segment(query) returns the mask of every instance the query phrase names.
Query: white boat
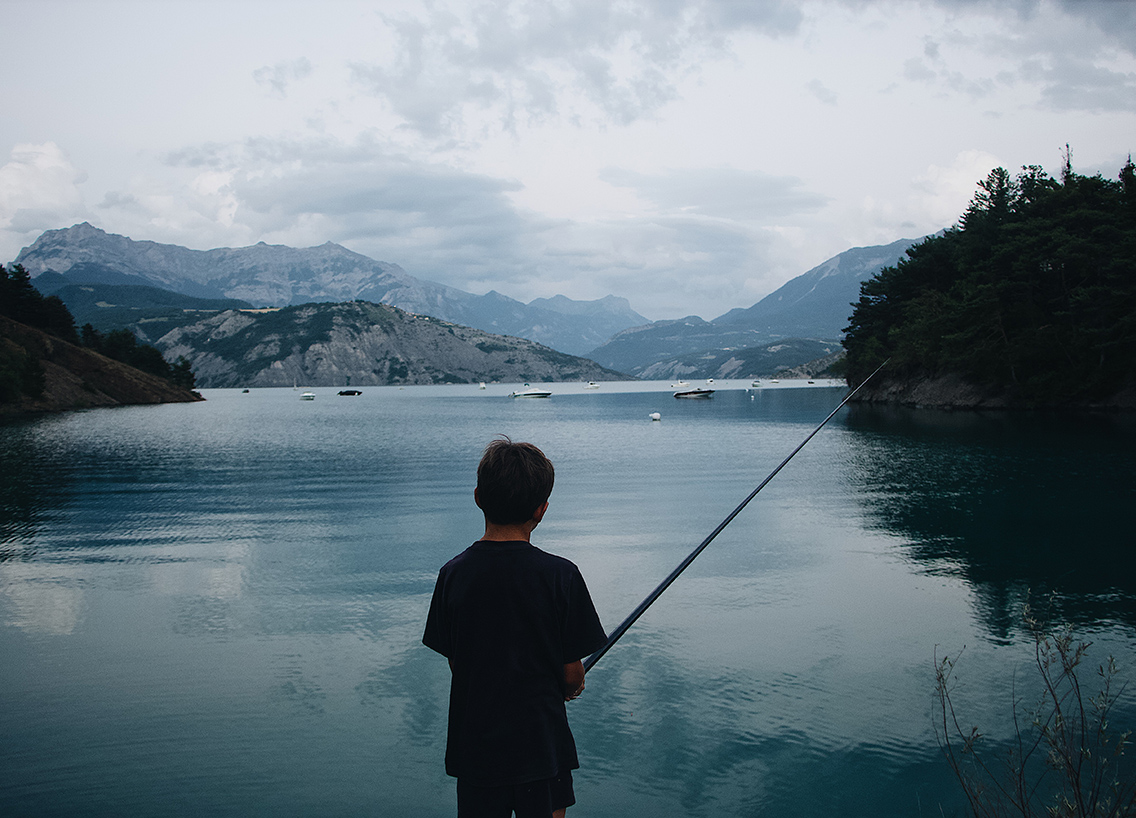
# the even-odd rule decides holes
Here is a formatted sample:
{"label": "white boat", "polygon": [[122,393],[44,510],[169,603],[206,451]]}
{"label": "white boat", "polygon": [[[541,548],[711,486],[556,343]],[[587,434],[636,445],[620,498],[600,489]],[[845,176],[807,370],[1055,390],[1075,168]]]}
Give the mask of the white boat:
{"label": "white boat", "polygon": [[678,398],[701,399],[707,399],[711,397],[715,390],[709,389],[695,388],[697,389],[675,392],[673,397]]}
{"label": "white boat", "polygon": [[315,400],[315,393],[309,391],[301,394],[300,400]]}
{"label": "white boat", "polygon": [[679,380],[681,381],[670,384],[671,388],[683,388],[689,386],[688,382]]}
{"label": "white boat", "polygon": [[594,381],[590,381],[582,388],[587,389],[599,389],[599,385]]}
{"label": "white boat", "polygon": [[[522,390],[511,392],[509,396],[513,398],[551,398],[552,392],[533,387]],[[525,384],[526,388],[530,385]]]}
{"label": "white boat", "polygon": [[753,388],[760,388],[762,383],[758,380],[756,379],[752,381],[751,386]]}

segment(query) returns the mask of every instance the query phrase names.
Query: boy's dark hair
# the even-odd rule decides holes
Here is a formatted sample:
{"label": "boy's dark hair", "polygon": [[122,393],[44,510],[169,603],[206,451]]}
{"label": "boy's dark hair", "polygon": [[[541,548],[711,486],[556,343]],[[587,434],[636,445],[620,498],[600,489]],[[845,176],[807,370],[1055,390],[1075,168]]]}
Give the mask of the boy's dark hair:
{"label": "boy's dark hair", "polygon": [[503,436],[487,445],[477,470],[477,484],[479,504],[489,522],[500,525],[528,522],[539,507],[548,500],[554,484],[554,469],[552,464],[539,448],[529,443],[511,441],[508,437]]}

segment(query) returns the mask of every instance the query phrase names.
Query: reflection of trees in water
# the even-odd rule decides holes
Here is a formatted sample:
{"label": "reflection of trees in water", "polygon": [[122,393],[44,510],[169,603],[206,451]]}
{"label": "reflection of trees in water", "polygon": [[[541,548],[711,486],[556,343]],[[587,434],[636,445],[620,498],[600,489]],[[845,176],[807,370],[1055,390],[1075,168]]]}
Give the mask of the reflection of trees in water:
{"label": "reflection of trees in water", "polygon": [[41,523],[46,508],[52,501],[49,495],[63,477],[62,471],[49,462],[31,423],[14,422],[0,426],[0,503],[0,562],[26,559],[34,554],[33,538]]}
{"label": "reflection of trees in water", "polygon": [[1136,497],[1136,419],[1126,416],[1091,416],[956,412],[856,406],[848,416],[848,428],[859,433],[852,438],[852,479],[863,482],[860,491],[867,514],[883,528],[910,541],[905,551],[928,572],[962,576],[974,589],[982,617],[994,635],[1005,638],[1015,627],[1026,595],[1056,594],[1054,615],[1082,625],[1116,619],[1136,626],[1136,552],[1130,510]]}

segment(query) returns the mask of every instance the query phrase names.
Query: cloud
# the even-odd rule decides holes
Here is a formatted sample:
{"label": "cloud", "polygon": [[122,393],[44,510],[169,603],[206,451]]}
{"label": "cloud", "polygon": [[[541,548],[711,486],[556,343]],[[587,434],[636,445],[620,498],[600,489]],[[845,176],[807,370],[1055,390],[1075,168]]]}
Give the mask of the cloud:
{"label": "cloud", "polygon": [[757,172],[725,168],[691,168],[652,174],[646,174],[620,169],[605,169],[599,177],[614,186],[634,189],[637,194],[665,212],[677,212],[735,220],[779,224],[793,216],[817,211],[827,203],[828,197],[806,190],[801,179],[793,177],[779,177]]}
{"label": "cloud", "polygon": [[1136,73],[1116,71],[1083,62],[1066,61],[1062,60],[1061,64],[1048,68],[1035,68],[1033,73],[1042,83],[1040,101],[1046,106],[1058,111],[1077,111],[1098,113],[1112,111],[1136,111]]}
{"label": "cloud", "polygon": [[1110,41],[1131,54],[1136,54],[1136,5],[1128,0],[1059,0],[1059,5],[1068,16],[1081,18],[1089,22]]}
{"label": "cloud", "polygon": [[754,30],[772,35],[794,33],[804,18],[795,3],[740,0],[676,0],[672,2],[585,0],[550,3],[539,0],[516,0],[510,3],[432,4],[413,14],[383,17],[393,45],[383,60],[351,61],[352,78],[368,92],[382,98],[413,129],[431,138],[459,137],[479,113],[490,112],[499,125],[510,131],[522,120],[587,117],[624,125],[652,115],[677,96],[678,81],[696,71],[703,57],[720,57],[732,33]]}
{"label": "cloud", "polygon": [[286,96],[288,88],[291,83],[305,78],[311,75],[313,68],[308,58],[302,58],[278,62],[271,66],[267,66],[257,69],[253,73],[253,78],[258,84],[269,87],[276,96],[282,98]]}
{"label": "cloud", "polygon": [[805,87],[808,92],[825,105],[834,106],[837,104],[839,99],[837,94],[827,87],[818,79],[814,78],[807,83]]}
{"label": "cloud", "polygon": [[[252,140],[238,147],[205,146],[166,157],[171,166],[192,175],[203,199],[196,213],[206,214],[205,194],[216,197],[209,206],[217,212],[230,200],[231,235],[301,246],[334,241],[376,259],[397,262],[411,274],[478,293],[494,289],[523,300],[567,291],[575,298],[596,298],[612,293],[632,293],[636,307],[645,314],[673,316],[676,301],[686,312],[720,313],[719,304],[755,300],[750,289],[758,285],[775,288],[773,280],[739,280],[738,271],[760,269],[783,273],[779,235],[761,226],[818,210],[828,200],[806,189],[799,179],[721,168],[677,170],[651,175],[610,168],[603,173],[604,181],[631,189],[651,205],[646,213],[618,218],[556,219],[519,207],[512,196],[523,188],[518,182],[463,170],[450,165],[411,158],[372,138],[346,143],[327,138],[316,140]],[[123,206],[142,200],[122,197]]]}
{"label": "cloud", "polygon": [[53,141],[40,144],[18,144],[12,149],[9,162],[0,167],[0,231],[10,234],[4,243],[11,244],[14,233],[16,242],[21,243],[46,229],[83,220],[87,212],[80,187],[87,177],[85,173],[74,167],[64,152]]}

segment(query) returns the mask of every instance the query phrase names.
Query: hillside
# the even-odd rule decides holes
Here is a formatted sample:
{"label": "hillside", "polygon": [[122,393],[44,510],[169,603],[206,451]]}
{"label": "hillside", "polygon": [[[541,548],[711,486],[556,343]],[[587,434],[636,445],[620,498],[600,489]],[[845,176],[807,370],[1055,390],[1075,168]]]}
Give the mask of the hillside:
{"label": "hillside", "polygon": [[23,249],[16,261],[26,267],[38,283],[42,276],[51,292],[60,291],[65,284],[141,285],[155,287],[198,298],[240,300],[261,307],[278,307],[316,302],[344,302],[359,299],[383,304],[496,333],[524,337],[575,355],[592,349],[621,329],[646,323],[647,319],[632,310],[625,299],[610,297],[581,303],[561,296],[526,304],[493,291],[481,296],[412,276],[396,264],[377,261],[330,242],[317,247],[299,248],[261,243],[250,247],[201,250],[132,239],[82,223],[65,229],[46,231],[32,245]]}
{"label": "hillside", "polygon": [[169,382],[4,317],[0,315],[0,357],[6,360],[30,359],[42,367],[42,392],[38,397],[18,396],[13,401],[0,403],[0,415],[58,411],[81,408],[196,401],[203,398],[189,390],[176,387]]}
{"label": "hillside", "polygon": [[151,343],[171,330],[224,310],[253,308],[250,303],[234,299],[215,299],[197,298],[150,286],[139,285],[83,284],[66,284],[56,290],[42,286],[40,279],[54,274],[47,274],[34,282],[41,293],[59,296],[79,326],[89,323],[103,333],[123,329],[131,330],[143,343]]}
{"label": "hillside", "polygon": [[184,355],[192,364],[199,387],[270,386],[326,386],[538,381],[617,380],[624,376],[585,359],[571,356],[525,339],[497,335],[370,302],[356,301],[336,304],[315,303],[267,311],[225,311],[174,330],[156,341],[168,360]]}

